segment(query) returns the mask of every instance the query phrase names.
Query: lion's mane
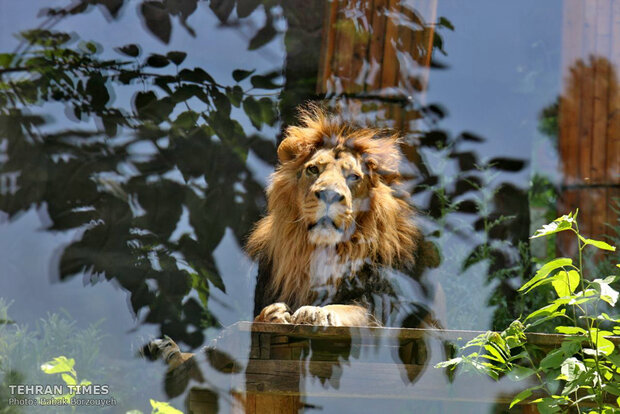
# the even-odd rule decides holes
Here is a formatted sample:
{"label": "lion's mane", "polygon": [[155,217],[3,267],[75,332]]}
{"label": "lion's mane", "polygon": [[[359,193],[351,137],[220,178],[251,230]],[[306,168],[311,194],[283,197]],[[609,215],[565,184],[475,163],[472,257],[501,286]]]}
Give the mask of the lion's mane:
{"label": "lion's mane", "polygon": [[300,126],[287,127],[284,139],[278,149],[279,164],[272,176],[267,191],[267,215],[258,222],[250,235],[247,245],[247,251],[253,258],[270,264],[271,272],[266,290],[272,296],[294,308],[307,304],[311,301],[310,260],[315,246],[309,242],[307,225],[300,223],[300,208],[296,190],[297,177],[304,164],[315,151],[324,148],[343,148],[361,155],[371,181],[369,196],[369,208],[357,217],[355,231],[348,240],[338,243],[336,249],[341,260],[361,260],[365,263],[390,267],[401,266],[410,266],[414,264],[419,232],[413,221],[413,210],[408,201],[396,196],[400,180],[399,165],[401,161],[398,135],[381,130],[354,126],[314,106],[301,111]]}

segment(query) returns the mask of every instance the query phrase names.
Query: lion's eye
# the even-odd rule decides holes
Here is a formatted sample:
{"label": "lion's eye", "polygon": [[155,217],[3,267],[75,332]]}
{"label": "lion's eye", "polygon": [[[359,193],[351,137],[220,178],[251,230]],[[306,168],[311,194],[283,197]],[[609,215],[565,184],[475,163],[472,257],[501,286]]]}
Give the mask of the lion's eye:
{"label": "lion's eye", "polygon": [[308,166],[306,170],[309,175],[316,175],[320,172],[319,171],[318,167],[311,165],[312,166]]}
{"label": "lion's eye", "polygon": [[351,174],[347,176],[347,180],[352,182],[356,182],[360,180],[362,178],[357,174]]}

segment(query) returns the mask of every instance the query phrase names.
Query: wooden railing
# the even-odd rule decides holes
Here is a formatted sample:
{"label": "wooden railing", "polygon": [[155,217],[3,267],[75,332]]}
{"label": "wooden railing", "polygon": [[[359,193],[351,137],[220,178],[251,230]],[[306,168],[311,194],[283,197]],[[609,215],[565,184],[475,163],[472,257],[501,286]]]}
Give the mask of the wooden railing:
{"label": "wooden railing", "polygon": [[[222,412],[245,413],[297,413],[309,406],[323,405],[323,412],[346,412],[350,404],[363,404],[371,412],[383,406],[386,413],[432,403],[440,412],[451,413],[480,412],[481,407],[508,406],[516,394],[532,384],[526,381],[514,382],[506,378],[496,381],[484,376],[471,374],[451,376],[447,371],[432,367],[438,362],[448,357],[447,353],[454,343],[462,343],[476,336],[482,332],[424,329],[317,327],[302,325],[287,325],[240,322],[224,330],[212,347],[206,349],[207,366],[201,371],[200,363],[192,359],[168,375],[168,387],[177,387],[177,394],[187,386],[189,378],[195,380],[187,401],[188,411],[195,414]],[[209,378],[203,373],[214,368],[218,373],[229,372],[229,390],[225,391],[226,397],[232,402],[226,409],[212,389],[199,384]],[[544,349],[552,349],[562,342],[564,335],[542,334],[528,334],[528,342]],[[514,412],[537,413],[535,406],[525,402],[514,408]],[[230,355],[241,355],[246,360],[236,359]],[[614,338],[615,343],[620,343],[620,338]]]}

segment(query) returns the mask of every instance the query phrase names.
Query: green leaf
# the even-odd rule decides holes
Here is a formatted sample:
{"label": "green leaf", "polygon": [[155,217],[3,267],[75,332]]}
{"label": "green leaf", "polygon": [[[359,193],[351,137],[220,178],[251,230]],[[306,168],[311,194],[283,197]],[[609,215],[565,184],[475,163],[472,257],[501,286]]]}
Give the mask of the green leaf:
{"label": "green leaf", "polygon": [[77,383],[77,382],[74,376],[64,373],[60,376],[62,376],[62,378],[67,385],[76,385]]}
{"label": "green leaf", "polygon": [[581,279],[579,273],[575,270],[570,270],[567,272],[558,272],[553,278],[552,284],[559,298],[564,297],[571,295],[575,290],[578,286]]}
{"label": "green leaf", "polygon": [[153,409],[152,414],[183,414],[183,412],[171,406],[169,403],[157,401],[150,399],[150,402]]}
{"label": "green leaf", "polygon": [[0,53],[0,67],[5,67],[5,68],[9,67],[15,55],[11,53]]}
{"label": "green leaf", "polygon": [[280,72],[273,72],[267,75],[256,75],[251,77],[251,83],[254,88],[261,89],[278,89],[282,87],[282,85],[277,84],[273,82],[273,78],[274,79],[280,76]]}
{"label": "green leaf", "polygon": [[193,111],[185,111],[178,116],[174,122],[174,125],[184,129],[189,129],[195,126],[198,118],[199,114]]}
{"label": "green leaf", "polygon": [[110,99],[110,96],[107,88],[105,84],[105,80],[100,73],[96,72],[91,75],[87,82],[86,87],[86,93],[90,98],[90,102],[95,110],[103,110],[103,109]]}
{"label": "green leaf", "polygon": [[537,408],[540,414],[554,414],[560,412],[560,408],[556,399],[546,397],[548,398],[542,398],[537,404]]}
{"label": "green leaf", "polygon": [[606,280],[596,279],[592,281],[592,283],[599,294],[601,299],[609,304],[614,308],[619,296],[619,292],[613,289]]}
{"label": "green leaf", "polygon": [[455,29],[452,23],[446,18],[442,16],[442,17],[439,18],[438,25],[446,28],[452,31],[456,30]]}
{"label": "green leaf", "polygon": [[587,331],[581,328],[572,326],[559,326],[555,328],[556,332],[563,334],[570,335],[577,335],[581,334],[584,335],[588,332]]}
{"label": "green leaf", "polygon": [[545,236],[559,232],[571,229],[572,227],[572,223],[575,222],[576,213],[574,217],[570,214],[556,219],[551,223],[545,225],[541,228],[536,231],[534,235],[530,237],[532,239]]}
{"label": "green leaf", "polygon": [[64,356],[60,356],[55,358],[51,361],[46,362],[40,367],[43,372],[47,374],[61,373],[65,373],[67,372],[72,374],[75,376],[76,374],[73,368],[75,364],[75,359],[69,359]]}
{"label": "green leaf", "polygon": [[258,102],[251,96],[246,98],[243,102],[243,108],[245,112],[248,116],[253,126],[258,129],[262,129],[262,115],[261,108]]}
{"label": "green leaf", "polygon": [[533,312],[525,318],[526,321],[532,318],[540,317],[549,315],[553,313],[560,305],[556,303],[552,303],[548,305]]}
{"label": "green leaf", "polygon": [[542,318],[538,319],[530,324],[529,323],[528,328],[531,328],[541,324],[549,320],[556,319],[554,318],[561,317],[566,317],[565,312],[566,314],[566,309],[562,309],[562,310],[555,312],[552,313]]}
{"label": "green leaf", "polygon": [[268,43],[276,36],[277,32],[273,24],[270,13],[264,27],[262,27],[250,41],[248,46],[248,50],[255,50],[263,46]]}
{"label": "green leaf", "polygon": [[180,65],[185,59],[187,55],[187,53],[179,51],[171,51],[166,54],[166,57],[176,65]]}
{"label": "green leaf", "polygon": [[540,268],[536,273],[532,279],[531,279],[520,288],[517,290],[520,291],[526,290],[528,291],[539,284],[552,272],[557,269],[568,266],[572,266],[572,259],[568,258],[557,258],[547,263]]}
{"label": "green leaf", "polygon": [[605,242],[591,239],[586,239],[584,243],[586,243],[583,245],[591,245],[600,249],[610,251],[616,251],[616,247],[609,244]]}
{"label": "green leaf", "polygon": [[568,381],[574,381],[579,378],[582,373],[586,371],[584,364],[576,358],[570,357],[563,362],[561,366],[561,375],[557,378],[562,379]]}
{"label": "green leaf", "polygon": [[447,361],[444,361],[439,363],[434,366],[436,368],[445,368],[455,366],[462,362],[462,358],[458,357],[457,358],[453,358]]}
{"label": "green leaf", "polygon": [[596,345],[596,351],[601,353],[605,355],[610,355],[614,351],[615,347],[613,342],[605,338],[607,336],[613,336],[613,332],[599,330],[595,328],[591,328],[589,333],[591,342]]}
{"label": "green leaf", "polygon": [[516,366],[507,374],[508,378],[514,381],[520,381],[534,374],[535,372],[533,369],[525,367],[520,366]]}
{"label": "green leaf", "polygon": [[233,105],[238,108],[241,104],[241,102],[243,98],[243,90],[237,85],[233,86],[235,87],[230,88],[226,88],[226,93],[232,105]]}
{"label": "green leaf", "polygon": [[239,82],[245,79],[256,71],[254,70],[256,69],[249,71],[237,69],[232,72],[233,79],[237,82]]}
{"label": "green leaf", "polygon": [[546,371],[550,369],[559,368],[562,364],[566,356],[566,355],[563,349],[555,349],[550,352],[541,360],[540,364],[540,368]]}
{"label": "green leaf", "polygon": [[126,56],[135,57],[139,56],[140,52],[140,51],[139,47],[135,44],[129,44],[122,47],[116,48],[115,50],[120,53],[126,55]]}
{"label": "green leaf", "polygon": [[170,63],[170,60],[165,56],[157,54],[152,54],[147,58],[146,62],[146,65],[157,68],[162,68],[166,66]]}
{"label": "green leaf", "polygon": [[515,405],[531,396],[532,394],[532,390],[533,389],[529,388],[525,390],[516,395],[513,399],[509,407],[510,410],[514,405]]}

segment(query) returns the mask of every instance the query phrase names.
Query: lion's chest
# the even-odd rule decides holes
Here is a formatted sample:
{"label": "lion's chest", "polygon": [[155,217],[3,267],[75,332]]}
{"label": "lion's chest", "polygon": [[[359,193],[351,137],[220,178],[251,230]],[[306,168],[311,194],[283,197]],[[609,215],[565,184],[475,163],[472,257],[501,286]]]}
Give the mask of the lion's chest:
{"label": "lion's chest", "polygon": [[349,258],[343,257],[338,254],[335,247],[325,247],[317,248],[311,255],[309,272],[311,289],[316,290],[321,290],[326,289],[330,290],[335,287],[342,278],[350,276],[359,270],[363,264],[363,260],[353,260]]}

